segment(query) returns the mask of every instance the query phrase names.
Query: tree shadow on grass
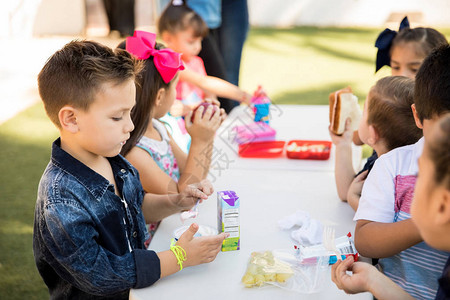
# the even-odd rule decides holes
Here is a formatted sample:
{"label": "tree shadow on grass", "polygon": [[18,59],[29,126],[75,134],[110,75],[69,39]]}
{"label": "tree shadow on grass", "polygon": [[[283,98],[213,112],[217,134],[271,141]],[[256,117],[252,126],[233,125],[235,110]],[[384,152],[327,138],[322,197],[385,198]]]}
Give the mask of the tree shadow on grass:
{"label": "tree shadow on grass", "polygon": [[[343,43],[347,40],[353,42],[355,41],[369,43],[375,40],[377,31],[368,29],[350,28],[330,28],[308,27],[297,27],[290,29],[281,29],[259,28],[251,30],[250,38],[247,40],[248,45],[262,51],[270,53],[283,54],[283,47],[278,47],[283,44],[300,48],[311,48],[331,57],[360,62],[371,65],[373,64],[373,58],[361,55],[353,48],[347,49],[350,51],[342,51],[346,49],[337,49],[332,46],[325,46],[316,39],[328,38],[335,41],[337,40]],[[261,42],[268,38],[272,39],[274,43]]]}
{"label": "tree shadow on grass", "polygon": [[372,35],[377,33],[379,31],[376,29],[365,28],[349,27],[327,27],[305,26],[296,26],[298,27],[286,28],[260,27],[251,28],[251,35],[255,37],[279,36],[281,34],[289,33],[296,34],[304,36],[316,36],[318,35],[331,37],[335,38],[341,35],[350,35],[367,36]]}
{"label": "tree shadow on grass", "polygon": [[[348,82],[340,82],[342,83],[337,83],[315,87],[310,89],[302,89],[292,90],[278,94],[273,95],[271,98],[274,103],[279,104],[311,105],[329,105],[329,94],[352,84]],[[354,92],[358,98],[360,103],[364,102],[365,95],[360,94],[356,90]]]}

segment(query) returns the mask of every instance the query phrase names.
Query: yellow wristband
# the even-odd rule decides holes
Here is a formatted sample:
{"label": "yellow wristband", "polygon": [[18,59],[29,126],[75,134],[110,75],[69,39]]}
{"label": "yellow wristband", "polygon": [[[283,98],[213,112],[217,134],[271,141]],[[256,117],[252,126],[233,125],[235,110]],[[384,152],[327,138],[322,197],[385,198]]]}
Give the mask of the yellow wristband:
{"label": "yellow wristband", "polygon": [[171,241],[170,249],[174,254],[177,259],[177,263],[178,263],[180,267],[180,272],[183,268],[183,262],[186,261],[187,258],[185,250],[180,246],[177,246],[175,241],[173,238]]}

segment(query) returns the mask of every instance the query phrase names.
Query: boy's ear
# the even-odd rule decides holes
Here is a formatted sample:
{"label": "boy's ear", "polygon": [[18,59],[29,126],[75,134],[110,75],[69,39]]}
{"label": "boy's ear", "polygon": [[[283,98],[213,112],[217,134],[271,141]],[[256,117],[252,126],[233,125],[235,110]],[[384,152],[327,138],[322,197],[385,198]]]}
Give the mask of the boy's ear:
{"label": "boy's ear", "polygon": [[65,106],[60,109],[60,110],[58,114],[59,121],[62,128],[63,129],[72,133],[76,133],[79,129],[76,116],[77,114],[77,110],[71,106]]}
{"label": "boy's ear", "polygon": [[415,104],[412,104],[411,107],[413,114],[416,125],[418,128],[423,129],[423,125],[418,116],[416,109]]}
{"label": "boy's ear", "polygon": [[435,193],[435,196],[436,194],[438,198],[437,200],[439,201],[437,207],[438,209],[436,213],[435,219],[435,223],[438,225],[442,226],[446,225],[450,225],[450,190],[446,189],[442,184]]}
{"label": "boy's ear", "polygon": [[155,102],[156,106],[161,106],[164,100],[166,91],[164,88],[160,88],[157,93],[156,97],[156,101]]}
{"label": "boy's ear", "polygon": [[380,138],[380,137],[377,130],[376,129],[373,125],[369,125],[369,131],[368,144],[370,145],[374,145]]}

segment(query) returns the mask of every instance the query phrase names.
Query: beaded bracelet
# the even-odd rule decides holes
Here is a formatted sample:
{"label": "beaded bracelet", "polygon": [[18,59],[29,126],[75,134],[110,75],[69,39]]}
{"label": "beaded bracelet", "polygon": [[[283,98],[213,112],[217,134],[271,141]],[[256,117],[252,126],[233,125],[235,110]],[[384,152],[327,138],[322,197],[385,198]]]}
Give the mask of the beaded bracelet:
{"label": "beaded bracelet", "polygon": [[175,241],[173,238],[171,241],[170,249],[174,254],[177,259],[177,261],[180,266],[180,272],[183,268],[183,262],[186,261],[187,258],[185,250],[180,246],[177,246]]}

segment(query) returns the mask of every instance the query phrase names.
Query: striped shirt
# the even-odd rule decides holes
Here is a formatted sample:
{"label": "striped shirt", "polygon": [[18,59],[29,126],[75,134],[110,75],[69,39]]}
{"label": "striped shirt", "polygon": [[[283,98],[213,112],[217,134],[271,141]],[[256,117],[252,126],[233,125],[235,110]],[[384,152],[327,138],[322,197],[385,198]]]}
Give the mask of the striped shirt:
{"label": "striped shirt", "polygon": [[[418,167],[417,161],[423,149],[423,138],[415,144],[398,148],[383,155],[377,160],[364,185],[358,209],[354,219],[358,220],[362,219],[376,222],[391,223],[405,220],[410,218],[410,209],[413,197]],[[436,250],[422,242],[391,257],[378,260],[379,264],[385,274],[416,299],[434,299],[438,286],[438,280],[450,253]]]}

